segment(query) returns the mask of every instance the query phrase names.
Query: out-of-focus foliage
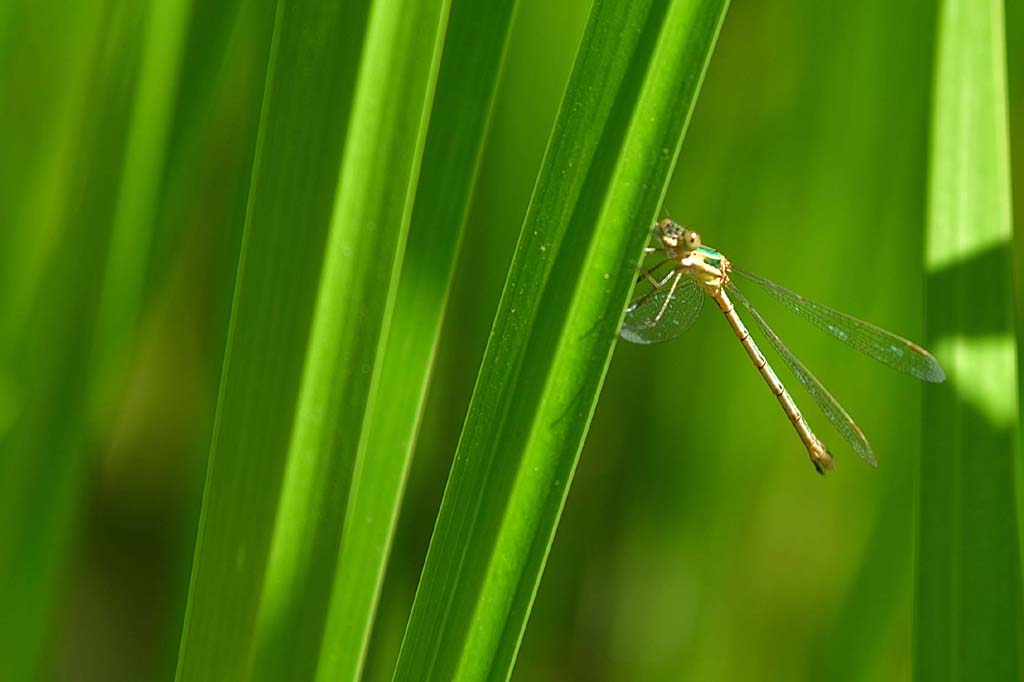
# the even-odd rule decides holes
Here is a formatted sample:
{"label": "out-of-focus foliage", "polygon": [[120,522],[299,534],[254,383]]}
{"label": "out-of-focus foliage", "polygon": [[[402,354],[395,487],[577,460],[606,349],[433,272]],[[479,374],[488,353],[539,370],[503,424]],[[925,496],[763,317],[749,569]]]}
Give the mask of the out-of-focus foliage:
{"label": "out-of-focus foliage", "polygon": [[[0,3],[0,605],[0,676],[5,679],[166,680],[174,674],[237,270],[267,85],[272,82],[275,19],[294,2],[88,1],[62,6],[11,0]],[[813,473],[789,425],[724,322],[711,307],[685,338],[658,347],[617,345],[513,673],[514,680],[889,680],[910,678],[914,603],[915,488],[923,431],[922,394],[933,389],[876,365],[804,324],[769,299],[753,301],[802,360],[834,391],[870,437],[881,466],[871,471],[833,432],[795,385],[793,395],[836,457],[838,469],[824,480]],[[938,9],[927,0],[823,3],[816,0],[732,0],[664,207],[739,264],[815,299],[924,343],[924,233]],[[368,653],[363,680],[390,680],[454,452],[509,263],[591,4],[519,0],[485,145]],[[1007,2],[1006,21],[1013,204],[1024,206],[1024,10]],[[348,126],[346,89],[354,60],[315,66],[333,70],[339,140]],[[333,190],[340,161],[327,138],[303,152]],[[358,60],[370,2],[351,3],[347,59]],[[400,225],[366,224],[382,254],[395,251]],[[972,310],[1007,303],[972,291]],[[289,225],[297,237],[328,229],[322,223]],[[296,357],[260,357],[268,369],[297,363]],[[316,271],[283,285],[317,287]],[[1013,262],[1024,265],[1024,249],[1013,243]]]}

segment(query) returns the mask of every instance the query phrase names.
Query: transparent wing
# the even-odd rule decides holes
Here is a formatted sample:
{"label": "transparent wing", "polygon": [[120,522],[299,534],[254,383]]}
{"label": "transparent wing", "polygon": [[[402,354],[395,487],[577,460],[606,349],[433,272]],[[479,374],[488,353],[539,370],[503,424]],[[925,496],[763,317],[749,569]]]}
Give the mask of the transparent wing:
{"label": "transparent wing", "polygon": [[926,350],[910,341],[878,327],[805,298],[762,277],[733,266],[729,272],[738,274],[761,287],[788,308],[810,323],[870,357],[892,368],[922,380],[932,382],[941,382],[945,380],[945,373],[934,357]]}
{"label": "transparent wing", "polygon": [[705,296],[699,286],[692,279],[678,272],[676,276],[681,278],[673,291],[670,282],[635,299],[627,309],[620,336],[630,342],[640,344],[650,344],[670,340],[677,337],[690,328],[699,315],[702,308]]}
{"label": "transparent wing", "polygon": [[867,438],[846,411],[814,375],[795,356],[786,346],[744,295],[730,282],[728,289],[735,299],[747,310],[794,375],[833,425],[858,454],[874,468],[878,465]]}

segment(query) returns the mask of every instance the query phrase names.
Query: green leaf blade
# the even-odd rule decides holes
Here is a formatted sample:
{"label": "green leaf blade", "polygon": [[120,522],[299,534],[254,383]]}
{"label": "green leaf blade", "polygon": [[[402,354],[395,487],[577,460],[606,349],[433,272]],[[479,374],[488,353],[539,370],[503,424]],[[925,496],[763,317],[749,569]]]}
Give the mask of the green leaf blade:
{"label": "green leaf blade", "polygon": [[451,9],[444,52],[411,224],[394,312],[382,358],[382,367],[372,410],[368,411],[354,472],[318,672],[320,679],[356,679],[360,676],[409,465],[473,187],[516,2],[455,0]]}
{"label": "green leaf blade", "polygon": [[367,7],[366,3],[322,4],[269,2],[277,6],[258,139],[219,398],[178,663],[178,680],[219,680],[243,678],[250,659],[252,629],[257,613],[288,447],[335,192]]}
{"label": "green leaf blade", "polygon": [[1018,680],[1021,596],[1014,472],[1017,465],[1017,374],[1010,271],[1012,238],[1002,2],[946,0],[940,14],[933,121],[928,233],[926,259],[929,272],[928,330],[950,379],[944,387],[926,392],[924,447],[921,470],[914,660],[917,680],[967,679]]}
{"label": "green leaf blade", "polygon": [[417,177],[449,6],[448,0],[407,1],[371,3],[324,260],[288,450],[288,456],[256,627],[252,671],[256,679],[310,679],[316,672],[334,566],[362,430],[377,398],[371,386],[380,380],[380,350],[387,333],[408,225],[408,216]]}

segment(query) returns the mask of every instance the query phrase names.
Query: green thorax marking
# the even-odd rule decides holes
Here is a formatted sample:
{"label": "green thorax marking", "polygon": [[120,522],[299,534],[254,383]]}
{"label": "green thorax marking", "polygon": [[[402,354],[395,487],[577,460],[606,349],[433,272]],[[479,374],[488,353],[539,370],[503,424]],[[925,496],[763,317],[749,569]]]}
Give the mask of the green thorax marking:
{"label": "green thorax marking", "polygon": [[718,251],[712,248],[701,245],[697,250],[703,258],[706,263],[711,266],[717,268],[721,267],[722,256]]}

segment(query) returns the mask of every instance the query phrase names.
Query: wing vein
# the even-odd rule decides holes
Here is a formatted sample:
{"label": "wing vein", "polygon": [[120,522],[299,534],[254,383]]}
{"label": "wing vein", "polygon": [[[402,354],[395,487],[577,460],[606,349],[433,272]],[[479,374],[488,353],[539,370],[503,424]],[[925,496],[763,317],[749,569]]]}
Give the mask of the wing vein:
{"label": "wing vein", "polygon": [[816,327],[881,363],[922,380],[932,382],[942,382],[945,378],[944,371],[932,355],[918,345],[902,337],[824,305],[811,301],[796,293],[760,276],[733,266],[729,272],[738,274],[759,286],[792,311]]}
{"label": "wing vein", "polygon": [[624,321],[619,333],[622,338],[633,343],[642,344],[652,344],[670,340],[677,337],[689,329],[700,314],[705,296],[696,282],[683,273],[677,271],[674,280],[680,278],[677,285],[672,286],[665,283],[636,298],[627,309]]}

